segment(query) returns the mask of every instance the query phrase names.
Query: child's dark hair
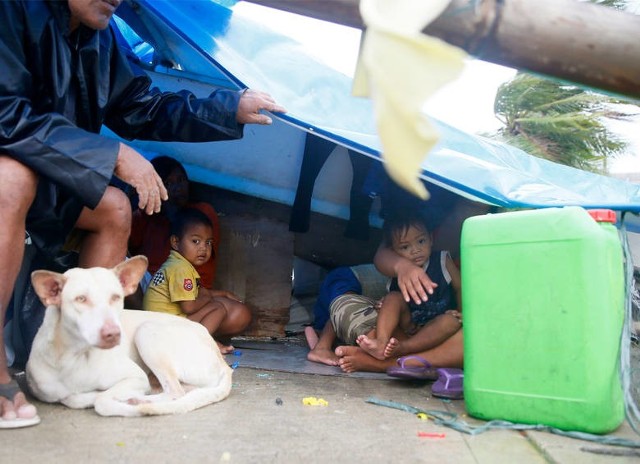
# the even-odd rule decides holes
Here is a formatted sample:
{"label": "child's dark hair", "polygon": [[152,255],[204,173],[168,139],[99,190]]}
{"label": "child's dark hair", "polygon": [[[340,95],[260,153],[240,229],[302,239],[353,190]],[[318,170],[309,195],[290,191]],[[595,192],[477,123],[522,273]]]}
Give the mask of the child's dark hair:
{"label": "child's dark hair", "polygon": [[184,167],[180,162],[175,159],[168,156],[161,155],[154,158],[150,161],[156,171],[164,183],[173,171],[177,169],[181,171],[185,178],[188,178],[186,171]]}
{"label": "child's dark hair", "polygon": [[412,226],[423,229],[430,235],[428,224],[424,216],[418,213],[409,212],[391,214],[385,219],[383,227],[383,238],[384,242],[387,247],[392,247],[393,243],[393,239],[403,235]]}
{"label": "child's dark hair", "polygon": [[182,238],[187,228],[196,225],[204,225],[213,228],[213,224],[207,215],[201,211],[195,208],[184,208],[177,212],[172,221],[171,226],[171,235],[175,235],[179,238]]}

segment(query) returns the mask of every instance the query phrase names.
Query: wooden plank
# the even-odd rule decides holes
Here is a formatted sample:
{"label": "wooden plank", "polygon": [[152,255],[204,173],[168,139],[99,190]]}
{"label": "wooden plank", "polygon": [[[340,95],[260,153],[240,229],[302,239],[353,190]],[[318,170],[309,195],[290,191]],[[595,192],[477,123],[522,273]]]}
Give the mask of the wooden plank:
{"label": "wooden plank", "polygon": [[305,233],[291,233],[287,231],[291,212],[290,206],[240,194],[198,183],[192,183],[192,192],[195,199],[210,202],[222,216],[220,222],[226,221],[226,216],[241,215],[251,215],[270,218],[283,224],[293,243],[295,256],[314,263],[329,269],[338,266],[352,265],[370,262],[381,239],[381,230],[372,226],[369,230],[369,240],[359,240],[346,238],[344,234],[347,222],[341,219],[312,212],[310,216],[310,224],[309,231]]}
{"label": "wooden plank", "polygon": [[291,274],[293,265],[293,242],[292,237],[283,224],[265,217],[231,215],[221,218],[221,237],[218,256],[218,269],[215,287],[231,291],[240,296],[253,312],[253,322],[244,335],[259,337],[280,337],[284,335],[285,327],[289,320],[289,311],[292,286]]}
{"label": "wooden plank", "polygon": [[[424,32],[464,49],[473,56],[486,61],[569,81],[581,85],[636,98],[640,96],[640,16],[589,3],[579,3],[573,0],[453,0],[448,8]],[[352,27],[364,28],[356,0],[246,0],[254,3]]]}

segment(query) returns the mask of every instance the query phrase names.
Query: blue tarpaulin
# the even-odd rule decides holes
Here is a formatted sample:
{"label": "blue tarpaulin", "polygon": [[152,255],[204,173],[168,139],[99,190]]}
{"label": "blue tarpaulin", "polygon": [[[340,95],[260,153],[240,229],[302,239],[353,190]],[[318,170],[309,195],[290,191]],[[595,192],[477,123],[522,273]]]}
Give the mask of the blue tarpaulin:
{"label": "blue tarpaulin", "polygon": [[[246,14],[247,7],[238,12],[236,2],[219,0],[153,0],[132,0],[122,5],[117,13],[132,29],[120,25],[123,33],[144,64],[157,75],[164,74],[202,83],[237,88],[250,87],[266,91],[289,110],[286,115],[275,115],[285,124],[303,132],[312,132],[365,155],[380,159],[380,143],[376,134],[372,105],[369,100],[350,96],[352,78],[326,65],[307,52],[302,44],[259,17]],[[444,123],[433,120],[441,135],[440,143],[424,159],[422,178],[467,197],[498,206],[513,207],[546,207],[572,205],[640,212],[640,193],[637,185],[612,178],[571,168],[531,156],[517,148],[464,132]],[[208,154],[202,151],[185,149],[180,154],[199,180],[215,185],[222,176],[218,167],[209,166]],[[291,202],[292,194],[275,193],[271,196],[280,201]],[[288,167],[296,176],[300,167],[292,162]],[[235,173],[239,183],[247,173]],[[253,165],[253,170],[262,171],[261,165]]]}

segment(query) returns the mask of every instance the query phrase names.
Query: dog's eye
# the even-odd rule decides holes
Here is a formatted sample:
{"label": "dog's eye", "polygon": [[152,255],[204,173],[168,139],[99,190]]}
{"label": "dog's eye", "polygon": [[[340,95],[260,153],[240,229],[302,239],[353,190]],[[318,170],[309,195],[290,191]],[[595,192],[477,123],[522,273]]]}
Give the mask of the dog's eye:
{"label": "dog's eye", "polygon": [[87,297],[84,295],[80,295],[76,297],[75,300],[78,303],[85,303],[87,301]]}
{"label": "dog's eye", "polygon": [[120,295],[116,294],[113,294],[111,297],[111,303],[115,303],[120,301],[122,299]]}

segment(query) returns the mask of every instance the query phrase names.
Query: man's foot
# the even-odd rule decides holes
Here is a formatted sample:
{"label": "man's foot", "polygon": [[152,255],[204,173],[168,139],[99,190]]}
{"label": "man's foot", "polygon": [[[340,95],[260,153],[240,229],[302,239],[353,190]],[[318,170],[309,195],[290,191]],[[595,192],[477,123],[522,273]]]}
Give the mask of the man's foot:
{"label": "man's foot", "polygon": [[27,401],[17,382],[13,379],[7,384],[0,384],[0,429],[18,428],[30,426],[38,424],[40,420],[35,407]]}
{"label": "man's foot", "polygon": [[315,346],[307,355],[307,359],[310,361],[324,364],[332,366],[337,366],[339,358],[331,349]]}
{"label": "man's foot", "polygon": [[365,334],[361,334],[356,338],[356,342],[360,348],[373,357],[379,360],[383,360],[386,358],[384,352],[385,348],[388,343],[383,343],[377,339],[371,338]]}
{"label": "man's foot", "polygon": [[362,372],[386,372],[387,367],[392,363],[392,361],[386,360],[379,360],[370,355],[359,347],[351,346],[340,346],[336,348],[335,353],[339,358],[338,365],[345,373]]}

